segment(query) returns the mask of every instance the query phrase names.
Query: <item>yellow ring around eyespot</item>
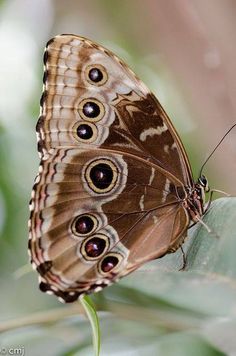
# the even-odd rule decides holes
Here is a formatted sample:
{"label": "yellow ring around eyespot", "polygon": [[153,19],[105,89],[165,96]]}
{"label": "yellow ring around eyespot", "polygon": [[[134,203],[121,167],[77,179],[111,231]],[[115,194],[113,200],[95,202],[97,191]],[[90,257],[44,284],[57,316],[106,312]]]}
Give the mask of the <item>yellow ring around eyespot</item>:
{"label": "yellow ring around eyespot", "polygon": [[[93,261],[97,259],[99,259],[106,253],[109,248],[110,244],[109,237],[104,234],[100,233],[98,233],[91,236],[90,236],[83,241],[80,247],[80,252],[81,254],[86,260]],[[87,255],[87,253],[85,249],[85,247],[88,241],[93,240],[91,239],[98,238],[104,240],[105,242],[105,247],[102,253],[96,257],[92,257]]]}
{"label": "yellow ring around eyespot", "polygon": [[[94,98],[86,98],[81,101],[78,106],[78,111],[81,118],[86,121],[91,122],[96,122],[100,121],[103,118],[105,114],[105,110],[104,106],[101,102]],[[98,105],[100,112],[98,116],[93,118],[90,118],[86,116],[83,112],[83,109],[84,105],[88,102],[92,102]]]}
{"label": "yellow ring around eyespot", "polygon": [[[108,75],[106,70],[105,67],[100,64],[89,64],[85,69],[85,77],[88,82],[93,85],[98,86],[104,85],[107,81],[108,79]],[[92,81],[89,77],[89,71],[92,69],[96,69],[96,68],[100,70],[101,71],[103,75],[103,79],[101,81],[97,82]]]}
{"label": "yellow ring around eyespot", "polygon": [[[83,213],[85,214],[81,214],[75,217],[72,222],[70,228],[70,232],[72,232],[74,236],[72,237],[76,238],[78,237],[83,238],[91,235],[98,227],[99,223],[97,217],[93,215],[88,213]],[[87,216],[92,219],[92,220],[94,224],[93,229],[87,233],[78,233],[75,228],[76,221],[83,216]]]}
{"label": "yellow ring around eyespot", "polygon": [[[117,181],[118,177],[119,170],[118,169],[113,162],[107,159],[97,159],[89,164],[86,168],[85,171],[85,179],[89,187],[93,192],[98,193],[106,193],[110,191],[114,188]],[[103,189],[97,188],[92,181],[90,177],[90,175],[91,169],[97,165],[99,164],[107,164],[112,169],[113,175],[112,180],[108,187],[107,187]]]}
{"label": "yellow ring around eyespot", "polygon": [[[97,139],[98,135],[98,130],[95,124],[91,123],[92,122],[79,121],[74,125],[72,129],[73,131],[73,135],[76,140],[80,142],[87,143],[91,143],[95,141]],[[88,139],[84,139],[79,137],[77,133],[77,130],[80,125],[82,125],[83,124],[87,125],[92,128],[93,133],[92,137]]]}

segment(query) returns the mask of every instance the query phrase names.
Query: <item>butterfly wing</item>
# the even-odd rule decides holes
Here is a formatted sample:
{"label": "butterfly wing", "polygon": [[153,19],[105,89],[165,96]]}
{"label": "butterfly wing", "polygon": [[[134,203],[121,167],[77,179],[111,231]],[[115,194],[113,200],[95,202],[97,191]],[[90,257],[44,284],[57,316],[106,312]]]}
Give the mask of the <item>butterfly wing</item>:
{"label": "butterfly wing", "polygon": [[189,221],[188,215],[182,205],[179,195],[186,196],[184,185],[192,186],[192,176],[186,154],[179,138],[163,109],[157,100],[123,62],[110,52],[86,39],[71,35],[63,35],[55,38],[48,42],[44,57],[45,68],[44,81],[44,92],[41,99],[41,115],[37,123],[38,147],[41,157],[39,174],[36,178],[31,201],[30,235],[29,248],[33,264],[41,276],[41,289],[55,294],[67,302],[74,301],[80,294],[98,290],[137,268],[144,262],[161,256],[175,249],[182,243]]}
{"label": "butterfly wing", "polygon": [[[37,125],[37,130],[39,134],[39,150],[43,153],[54,147],[76,146],[89,145],[90,147],[123,151],[132,153],[152,161],[173,175],[186,185],[192,186],[192,174],[185,150],[174,128],[164,110],[156,98],[125,64],[125,63],[111,52],[89,40],[81,37],[70,35],[56,37],[48,42],[44,57],[45,70],[44,79],[44,90],[41,100],[41,116]],[[92,75],[96,74],[96,69],[101,81],[91,80]],[[93,110],[93,106],[97,111],[87,115],[85,109]]]}
{"label": "butterfly wing", "polygon": [[[148,260],[159,257],[170,251],[182,242],[188,221],[188,216],[176,196],[175,187],[176,181],[171,181],[171,177],[167,178],[166,172],[140,158],[124,153],[104,152],[91,150],[87,151],[71,148],[66,149],[55,149],[47,159],[42,159],[40,172],[36,180],[31,207],[32,213],[30,227],[30,238],[29,246],[33,264],[40,274],[41,290],[52,292],[67,302],[74,301],[82,293],[98,290],[132,271]],[[101,162],[106,166],[104,172],[109,174],[103,186],[97,184],[96,176],[92,171],[94,167],[102,167]]]}

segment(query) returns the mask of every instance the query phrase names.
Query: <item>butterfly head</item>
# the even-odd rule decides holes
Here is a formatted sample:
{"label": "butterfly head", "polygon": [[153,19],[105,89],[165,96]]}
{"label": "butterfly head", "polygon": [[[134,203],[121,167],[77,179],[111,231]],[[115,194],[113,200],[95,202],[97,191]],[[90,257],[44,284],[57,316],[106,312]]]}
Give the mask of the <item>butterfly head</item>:
{"label": "butterfly head", "polygon": [[201,175],[198,179],[197,183],[194,186],[194,188],[190,195],[188,200],[187,209],[189,213],[190,219],[195,222],[199,221],[199,217],[204,214],[205,194],[205,193],[210,191],[207,178],[203,175]]}
{"label": "butterfly head", "polygon": [[187,211],[188,211],[189,215],[191,221],[198,222],[200,217],[204,214],[205,197],[205,193],[210,191],[207,178],[203,175],[201,175],[198,179],[196,183],[194,185],[194,189],[191,190],[187,199],[184,204]]}
{"label": "butterfly head", "polygon": [[204,192],[209,192],[210,190],[210,188],[208,184],[208,181],[205,175],[201,175],[198,179],[198,184],[199,184],[202,189],[203,187]]}

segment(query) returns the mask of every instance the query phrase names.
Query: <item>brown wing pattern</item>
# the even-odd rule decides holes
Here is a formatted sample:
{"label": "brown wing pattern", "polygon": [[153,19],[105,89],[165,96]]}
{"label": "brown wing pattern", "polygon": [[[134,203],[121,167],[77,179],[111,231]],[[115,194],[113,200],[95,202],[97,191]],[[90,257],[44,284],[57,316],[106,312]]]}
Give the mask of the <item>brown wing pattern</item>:
{"label": "brown wing pattern", "polygon": [[[79,294],[99,289],[126,274],[148,260],[159,257],[171,250],[183,234],[188,223],[188,217],[185,211],[179,203],[175,190],[176,181],[172,181],[161,169],[137,157],[113,152],[104,154],[103,150],[89,151],[69,148],[69,149],[55,149],[48,159],[42,161],[39,175],[34,188],[34,196],[31,203],[32,208],[30,241],[29,245],[34,266],[41,275],[41,289],[51,291],[68,302],[77,299]],[[114,172],[117,176],[115,185],[111,182],[110,191],[97,193],[93,189],[93,178],[85,173],[92,164],[101,160],[112,165]],[[75,227],[75,222],[87,215],[95,221],[94,226],[90,233],[84,234]],[[94,257],[89,256],[88,242],[98,238],[102,239],[104,243],[99,253]],[[107,272],[102,266],[109,257],[117,262],[115,268]]]}
{"label": "brown wing pattern", "polygon": [[145,262],[163,255],[177,248],[183,241],[190,219],[177,192],[181,191],[186,196],[184,185],[193,185],[191,171],[183,146],[167,116],[158,101],[124,63],[112,53],[88,40],[77,36],[65,35],[56,37],[48,42],[44,57],[45,70],[44,79],[44,90],[41,100],[41,114],[37,124],[38,146],[41,158],[39,173],[35,180],[30,207],[31,212],[29,249],[33,265],[40,274],[40,288],[44,291],[55,294],[63,301],[72,302],[81,294],[99,290],[135,269]]}
{"label": "brown wing pattern", "polygon": [[[157,99],[124,63],[111,52],[82,37],[68,35],[56,37],[48,42],[44,57],[45,68],[44,83],[44,92],[41,99],[42,113],[37,125],[37,130],[39,134],[39,151],[46,152],[53,147],[80,146],[84,144],[84,140],[79,140],[76,131],[79,123],[88,123],[82,112],[83,106],[86,100],[95,100],[96,104],[101,104],[101,119],[89,119],[89,125],[92,125],[93,137],[89,141],[89,145],[106,149],[119,150],[136,154],[152,161],[172,174],[182,182],[189,186],[192,185],[192,174],[184,148],[174,128]],[[88,75],[89,68],[100,68],[106,83],[100,84],[92,83]]]}

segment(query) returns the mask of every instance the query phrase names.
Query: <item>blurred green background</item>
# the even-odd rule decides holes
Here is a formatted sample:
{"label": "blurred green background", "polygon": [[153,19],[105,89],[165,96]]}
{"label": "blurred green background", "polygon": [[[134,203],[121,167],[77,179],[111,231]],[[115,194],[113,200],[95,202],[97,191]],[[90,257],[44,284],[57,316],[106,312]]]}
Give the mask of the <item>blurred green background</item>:
{"label": "blurred green background", "polygon": [[[104,0],[73,1],[51,0],[9,0],[0,2],[0,220],[0,261],[1,301],[0,305],[1,319],[0,354],[3,347],[22,347],[27,355],[92,355],[90,327],[78,306],[76,310],[62,305],[54,298],[39,292],[35,273],[23,274],[19,268],[28,263],[27,246],[27,234],[28,206],[33,180],[37,172],[39,161],[36,148],[35,126],[39,112],[39,101],[42,89],[42,57],[45,44],[53,36],[62,33],[74,33],[91,39],[114,51],[129,65],[157,96],[173,121],[186,147],[196,177],[204,160],[226,131],[235,122],[236,100],[235,60],[236,6],[235,0],[189,0],[147,0],[112,1]],[[213,355],[228,354],[227,348],[217,341],[217,330],[212,338],[204,339],[201,334],[195,332],[199,325],[194,324],[206,317],[201,308],[206,309],[211,305],[210,300],[216,298],[216,291],[219,286],[227,290],[223,279],[207,286],[201,281],[200,286],[209,298],[205,308],[203,299],[197,299],[185,309],[187,293],[191,294],[191,289],[180,293],[181,273],[169,272],[157,275],[156,264],[152,263],[149,267],[95,297],[98,307],[104,311],[100,313],[102,328],[102,355]],[[236,147],[235,132],[231,132],[204,170],[211,186],[235,194],[236,161],[235,157]],[[209,322],[215,317],[230,321],[224,329],[231,332],[236,330],[236,321],[227,317],[236,311],[235,296],[235,281],[230,278],[227,297],[224,302],[222,295],[212,308]],[[6,321],[12,320],[20,326],[31,323],[22,317],[30,317],[37,324],[8,331]],[[61,313],[75,314],[64,321],[42,326],[38,321],[40,315],[44,322],[60,318]],[[157,291],[148,289],[155,281],[164,288],[157,298]],[[198,279],[187,272],[185,278],[197,283]],[[225,303],[232,308],[219,314],[219,310]],[[179,298],[172,300],[169,293],[172,288]],[[228,351],[236,351],[236,345],[232,344]],[[196,317],[194,308],[196,304],[200,306]],[[231,271],[223,277],[229,278]]]}

